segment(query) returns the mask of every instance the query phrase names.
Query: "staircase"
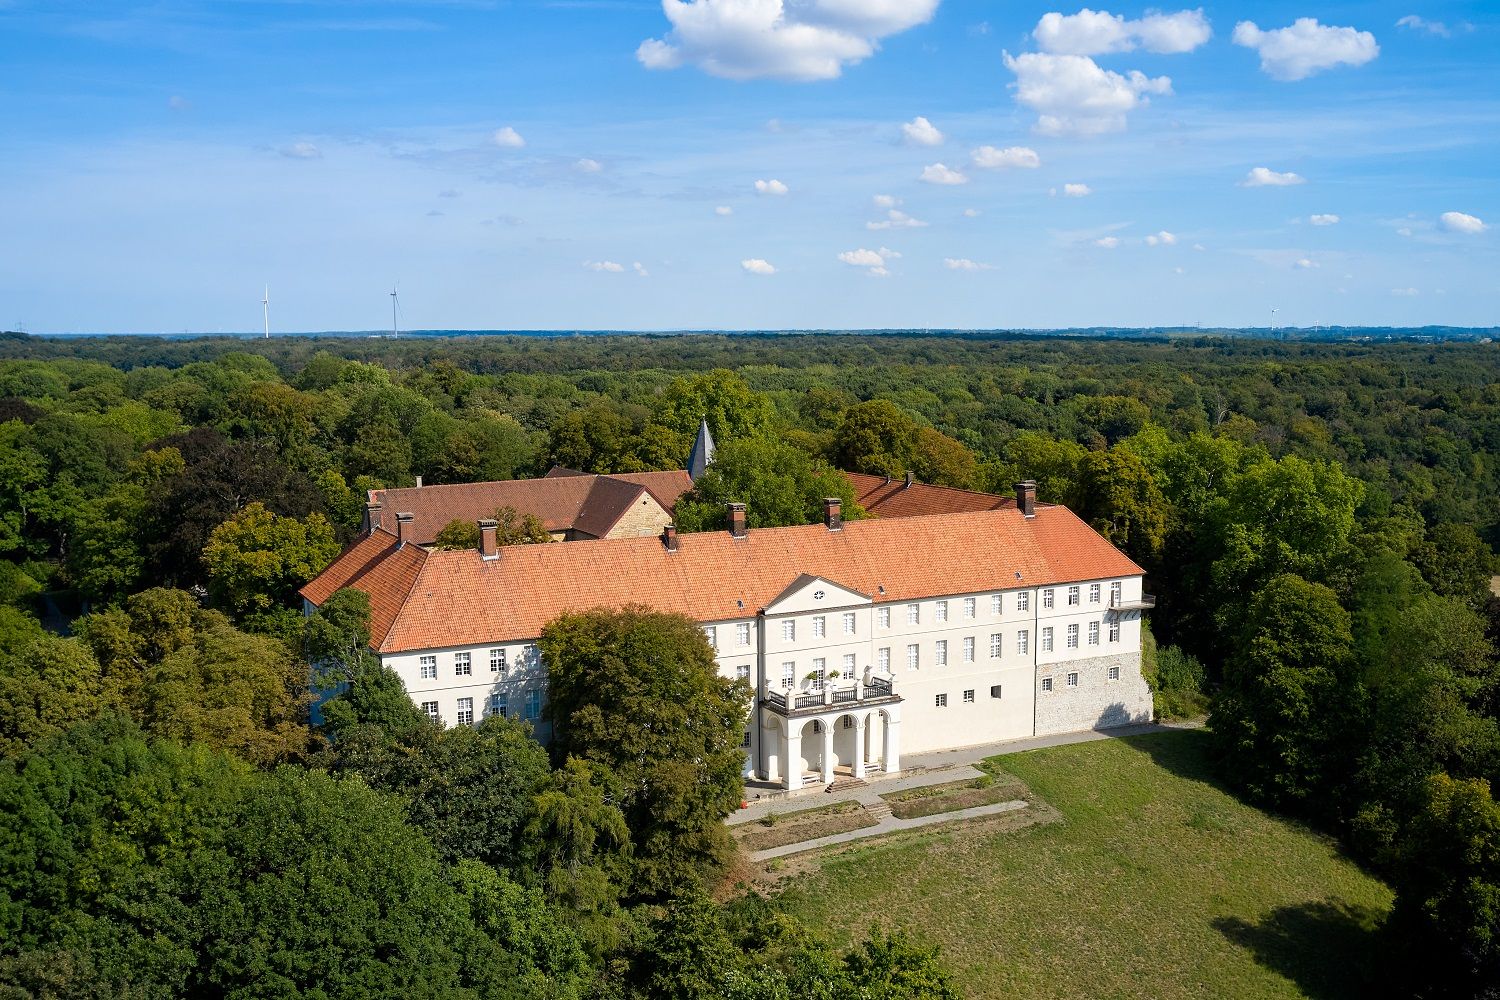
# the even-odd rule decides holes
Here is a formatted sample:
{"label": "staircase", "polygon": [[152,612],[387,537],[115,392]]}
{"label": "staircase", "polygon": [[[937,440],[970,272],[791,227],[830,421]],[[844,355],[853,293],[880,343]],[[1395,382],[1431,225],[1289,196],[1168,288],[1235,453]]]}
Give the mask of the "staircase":
{"label": "staircase", "polygon": [[892,811],[887,803],[883,799],[879,799],[874,802],[868,802],[862,803],[864,811],[878,823],[886,820],[892,817]]}
{"label": "staircase", "polygon": [[848,790],[866,787],[867,783],[862,779],[846,776],[839,776],[825,788],[825,793],[836,793]]}

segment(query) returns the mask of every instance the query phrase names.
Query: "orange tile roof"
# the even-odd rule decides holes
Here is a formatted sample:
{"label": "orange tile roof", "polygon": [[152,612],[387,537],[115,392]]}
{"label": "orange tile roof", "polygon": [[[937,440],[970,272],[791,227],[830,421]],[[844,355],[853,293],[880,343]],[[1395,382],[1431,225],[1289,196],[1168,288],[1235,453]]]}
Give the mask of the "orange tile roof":
{"label": "orange tile roof", "polygon": [[378,527],[372,532],[360,538],[348,548],[326,569],[300,591],[301,595],[317,607],[335,592],[346,587],[353,587],[368,593],[371,605],[371,645],[378,649],[387,637],[393,624],[402,610],[429,553],[417,545],[399,546],[395,534]]}
{"label": "orange tile roof", "polygon": [[907,484],[904,479],[892,479],[882,476],[844,472],[854,487],[857,501],[873,516],[884,518],[1007,509],[1015,509],[1014,497],[1003,496],[917,482]]}
{"label": "orange tile roof", "polygon": [[388,627],[374,628],[373,646],[386,653],[534,638],[547,622],[564,612],[639,602],[707,622],[754,615],[803,573],[818,576],[860,592],[881,595],[877,600],[899,601],[1031,586],[1140,575],[1143,571],[1065,507],[1041,507],[1028,521],[1013,509],[849,522],[837,533],[817,525],[752,530],[746,539],[734,540],[725,532],[682,535],[677,553],[669,553],[655,537],[504,547],[499,559],[486,562],[474,551],[423,552],[409,588],[404,575],[377,579],[373,570],[394,559],[357,544],[302,592],[312,602],[344,585],[382,587],[381,606],[405,589],[403,606]]}
{"label": "orange tile roof", "polygon": [[611,474],[611,478],[643,486],[664,509],[670,513],[681,495],[692,489],[693,483],[686,470],[670,470],[666,471]]}

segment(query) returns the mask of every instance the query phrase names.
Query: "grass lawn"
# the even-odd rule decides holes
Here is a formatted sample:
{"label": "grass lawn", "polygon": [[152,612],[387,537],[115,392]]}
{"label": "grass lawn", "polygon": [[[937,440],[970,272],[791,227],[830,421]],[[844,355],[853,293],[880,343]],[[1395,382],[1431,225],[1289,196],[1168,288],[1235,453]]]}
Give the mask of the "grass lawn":
{"label": "grass lawn", "polygon": [[874,925],[905,928],[941,947],[967,998],[1355,997],[1370,994],[1378,940],[1373,930],[1390,906],[1390,890],[1342,856],[1332,840],[1243,804],[1211,781],[1204,758],[1206,733],[1185,731],[1059,747],[996,758],[987,764],[1016,776],[1061,813],[1061,822],[998,833],[981,828],[940,830],[824,854],[809,870],[790,877],[780,898],[784,907],[815,925],[852,937]]}

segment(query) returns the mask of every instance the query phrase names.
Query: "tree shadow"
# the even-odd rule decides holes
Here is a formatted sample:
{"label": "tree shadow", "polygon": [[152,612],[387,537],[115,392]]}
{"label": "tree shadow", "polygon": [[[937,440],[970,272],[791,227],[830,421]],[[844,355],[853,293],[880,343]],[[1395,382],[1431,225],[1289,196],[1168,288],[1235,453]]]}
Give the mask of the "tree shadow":
{"label": "tree shadow", "polygon": [[1218,917],[1211,923],[1230,942],[1248,950],[1257,963],[1286,977],[1312,1000],[1329,1000],[1383,995],[1378,976],[1381,914],[1374,908],[1324,900],[1276,908],[1256,924],[1238,917]]}

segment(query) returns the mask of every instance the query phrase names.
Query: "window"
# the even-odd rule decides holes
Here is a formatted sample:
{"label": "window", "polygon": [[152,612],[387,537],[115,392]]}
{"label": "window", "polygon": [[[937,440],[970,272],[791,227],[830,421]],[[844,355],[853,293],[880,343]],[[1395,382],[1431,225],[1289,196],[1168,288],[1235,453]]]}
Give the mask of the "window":
{"label": "window", "polygon": [[991,596],[991,615],[999,615],[1003,613],[1003,597],[999,593]]}
{"label": "window", "polygon": [[824,723],[820,720],[814,720],[813,729],[814,734],[821,734],[824,730]]}
{"label": "window", "polygon": [[716,652],[718,647],[717,642],[717,626],[704,626],[703,631],[707,642]]}
{"label": "window", "polygon": [[751,743],[752,735],[750,730],[746,729],[742,736],[742,748],[747,749],[751,748]]}
{"label": "window", "polygon": [[1111,643],[1118,643],[1120,640],[1120,624],[1118,620],[1110,621],[1108,633],[1108,641]]}
{"label": "window", "polygon": [[526,720],[534,721],[540,718],[541,710],[542,692],[540,688],[532,688],[525,691],[526,702]]}
{"label": "window", "polygon": [[796,679],[796,665],[794,661],[785,661],[782,665],[782,677],[783,687],[788,688],[794,686]]}
{"label": "window", "polygon": [[457,725],[470,726],[474,723],[473,701],[472,697],[466,697],[457,699]]}
{"label": "window", "polygon": [[751,639],[751,627],[749,623],[740,623],[736,625],[736,642],[738,646],[746,646],[750,645]]}
{"label": "window", "polygon": [[470,652],[460,652],[454,654],[454,670],[455,676],[472,676],[472,658]]}
{"label": "window", "polygon": [[970,597],[963,600],[963,617],[966,619],[975,619],[977,612],[977,602],[976,598]]}
{"label": "window", "polygon": [[1088,644],[1094,646],[1099,645],[1100,641],[1100,623],[1096,621],[1088,624]]}
{"label": "window", "polygon": [[853,730],[856,726],[856,722],[853,716],[846,715],[841,718],[841,727],[846,730]]}
{"label": "window", "polygon": [[891,624],[891,609],[887,607],[878,608],[877,615],[877,621],[880,628],[890,628]]}
{"label": "window", "polygon": [[1021,592],[1016,595],[1017,605],[1017,610],[1022,612],[1029,611],[1029,592]]}
{"label": "window", "polygon": [[1053,689],[1053,679],[1049,676],[1041,679],[1041,688],[1043,692],[1051,692]]}
{"label": "window", "polygon": [[492,673],[497,673],[503,676],[507,671],[507,665],[506,650],[502,648],[492,648],[489,652],[490,669]]}
{"label": "window", "polygon": [[915,625],[920,623],[920,604],[909,604],[907,607],[907,623],[910,625]]}
{"label": "window", "polygon": [[948,619],[948,601],[944,600],[935,602],[935,621],[939,623],[945,623]]}
{"label": "window", "polygon": [[1101,597],[1101,585],[1097,583],[1090,585],[1089,592],[1089,603],[1094,604],[1100,603]]}
{"label": "window", "polygon": [[438,702],[434,701],[423,701],[420,706],[422,712],[429,720],[439,720]]}
{"label": "window", "polygon": [[1029,630],[1020,630],[1017,634],[1017,643],[1016,645],[1017,653],[1021,655],[1029,655]]}
{"label": "window", "polygon": [[1075,623],[1067,626],[1067,648],[1074,649],[1078,648],[1079,642],[1079,625]]}
{"label": "window", "polygon": [[890,668],[890,657],[891,651],[889,647],[882,647],[877,650],[877,666],[881,671],[889,673]]}
{"label": "window", "polygon": [[750,665],[746,664],[742,664],[735,667],[737,681],[738,680],[749,683],[750,679],[751,671]]}
{"label": "window", "polygon": [[1002,653],[1002,633],[993,633],[990,637],[990,656],[992,659],[1001,657]]}
{"label": "window", "polygon": [[1052,652],[1054,647],[1053,638],[1054,640],[1054,631],[1052,627],[1046,627],[1041,630],[1041,652]]}
{"label": "window", "polygon": [[948,702],[946,693],[942,693],[935,696],[935,706],[939,708],[947,707]]}
{"label": "window", "polygon": [[507,718],[507,700],[505,695],[501,694],[492,694],[489,699],[489,703],[488,714],[494,717]]}
{"label": "window", "polygon": [[1067,589],[1067,602],[1068,606],[1078,606],[1080,599],[1080,588],[1077,586],[1069,586]]}
{"label": "window", "polygon": [[975,689],[966,689],[963,693],[963,703],[970,704],[974,703],[975,699]]}
{"label": "window", "polygon": [[1002,698],[1003,690],[1003,685],[991,685],[990,692],[992,698],[997,699]]}
{"label": "window", "polygon": [[1120,668],[1117,666],[1109,666],[1107,674],[1107,679],[1111,681],[1118,681],[1120,678]]}
{"label": "window", "polygon": [[919,669],[919,646],[916,644],[911,644],[907,646],[907,664],[909,670],[915,670]]}
{"label": "window", "polygon": [[796,640],[796,624],[794,620],[784,620],[782,623],[782,631],[783,641],[792,642]]}
{"label": "window", "polygon": [[1047,589],[1042,592],[1042,605],[1044,609],[1051,609],[1054,605],[1054,590]]}
{"label": "window", "polygon": [[826,658],[813,658],[812,665],[811,690],[816,691],[823,691],[826,676]]}
{"label": "window", "polygon": [[846,680],[850,680],[854,679],[856,666],[856,658],[854,654],[844,654],[842,658],[842,678]]}
{"label": "window", "polygon": [[843,635],[856,635],[856,614],[852,612],[845,612],[842,616]]}
{"label": "window", "polygon": [[1079,676],[1077,672],[1069,672],[1066,676],[1066,683],[1069,688],[1074,688],[1078,687],[1079,681]]}
{"label": "window", "polygon": [[968,663],[974,662],[976,657],[976,641],[974,637],[965,637],[962,644],[963,656],[963,662]]}
{"label": "window", "polygon": [[436,679],[437,675],[436,655],[424,655],[419,658],[420,679],[427,680]]}
{"label": "window", "polygon": [[935,644],[935,657],[934,661],[936,666],[946,666],[948,661],[948,644],[947,640],[938,640]]}
{"label": "window", "polygon": [[826,637],[827,630],[826,625],[826,616],[816,616],[812,618],[812,633],[814,638],[822,638]]}
{"label": "window", "polygon": [[1121,582],[1117,581],[1110,583],[1110,598],[1111,606],[1116,606],[1121,603]]}

